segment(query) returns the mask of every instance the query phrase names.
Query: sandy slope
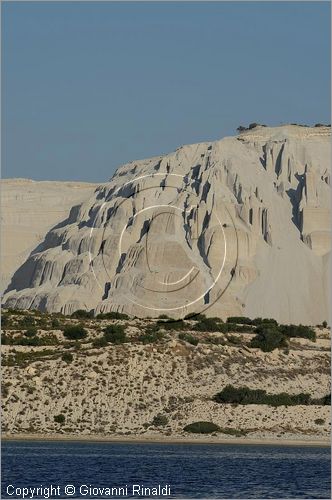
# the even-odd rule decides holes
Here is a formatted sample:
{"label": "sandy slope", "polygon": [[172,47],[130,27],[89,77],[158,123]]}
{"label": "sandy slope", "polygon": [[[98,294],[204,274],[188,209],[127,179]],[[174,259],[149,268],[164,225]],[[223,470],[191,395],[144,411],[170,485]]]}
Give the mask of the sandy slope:
{"label": "sandy slope", "polygon": [[[178,339],[178,333],[170,331],[162,342],[146,345],[133,341],[118,346],[110,345],[96,350],[88,342],[100,335],[98,331],[106,322],[99,325],[92,321],[89,326],[90,338],[79,349],[71,348],[74,359],[70,365],[61,360],[62,353],[69,351],[62,346],[63,338],[61,332],[54,332],[62,343],[55,347],[2,346],[5,359],[14,352],[40,352],[46,349],[52,349],[49,354],[36,361],[32,360],[25,366],[7,366],[3,363],[3,386],[5,390],[2,424],[5,434],[18,435],[24,433],[77,435],[81,436],[102,435],[109,438],[127,436],[143,439],[164,436],[170,439],[184,437],[183,426],[196,421],[212,421],[222,428],[245,432],[245,438],[256,439],[327,440],[330,433],[330,406],[285,406],[217,404],[211,398],[228,384],[264,389],[269,393],[310,393],[313,398],[320,398],[330,392],[330,345],[329,330],[317,329],[318,340],[314,343],[303,339],[292,339],[288,353],[282,350],[264,353],[258,349],[247,349],[251,334],[232,334],[239,338],[240,345],[216,345],[200,343],[196,347]],[[144,322],[133,320],[126,326],[130,335],[138,335],[145,327]],[[157,414],[165,415],[169,422],[164,426],[153,426],[152,421]],[[65,414],[65,423],[61,425],[54,422],[54,415]],[[221,433],[216,439],[227,439],[230,437]]]}

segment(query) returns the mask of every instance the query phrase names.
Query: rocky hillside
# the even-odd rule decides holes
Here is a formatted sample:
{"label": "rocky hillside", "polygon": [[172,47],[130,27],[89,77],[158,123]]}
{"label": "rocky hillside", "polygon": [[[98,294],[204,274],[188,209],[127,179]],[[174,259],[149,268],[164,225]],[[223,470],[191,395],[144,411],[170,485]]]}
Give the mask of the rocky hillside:
{"label": "rocky hillside", "polygon": [[[186,425],[201,421],[211,422],[219,427],[218,436],[243,436],[261,438],[327,439],[330,429],[330,407],[324,399],[330,392],[330,331],[323,326],[315,328],[315,335],[308,338],[289,337],[277,346],[253,344],[256,335],[254,326],[228,323],[229,327],[217,320],[207,321],[202,317],[176,324],[166,320],[110,319],[75,319],[57,315],[5,313],[2,353],[2,430],[9,435],[24,433],[98,434],[108,436],[150,436],[156,434],[167,436],[184,436]],[[215,396],[227,387],[257,389],[275,397],[274,401],[255,399],[256,404],[230,402],[230,395],[225,403],[215,400]],[[295,404],[289,398],[297,396]],[[273,349],[264,353],[263,348]]]}
{"label": "rocky hillside", "polygon": [[107,311],[120,311],[143,318],[166,314],[175,318],[198,312],[225,318],[230,315],[263,316],[276,318],[280,322],[316,324],[328,319],[328,296],[327,283],[330,242],[330,127],[283,126],[274,128],[260,127],[217,141],[184,146],[167,155],[130,163],[119,168],[110,182],[101,186],[62,222],[46,234],[44,240],[16,271],[5,295],[5,306],[15,308],[32,309],[69,314],[78,309],[94,310],[96,314]]}

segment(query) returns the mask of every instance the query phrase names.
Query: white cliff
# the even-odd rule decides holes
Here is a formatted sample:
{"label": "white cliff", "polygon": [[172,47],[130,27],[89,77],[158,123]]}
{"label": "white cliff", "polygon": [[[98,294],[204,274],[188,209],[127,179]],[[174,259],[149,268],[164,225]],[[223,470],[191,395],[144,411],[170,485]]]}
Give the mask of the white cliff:
{"label": "white cliff", "polygon": [[5,294],[4,301],[7,307],[28,308],[69,313],[81,308],[100,312],[116,310],[142,317],[164,314],[177,318],[195,312],[221,316],[240,315],[273,317],[281,322],[317,324],[328,318],[327,270],[330,248],[330,127],[313,128],[294,126],[273,127],[260,127],[217,141],[184,146],[167,155],[129,163],[119,168],[109,183],[103,184],[61,223],[47,233],[44,240],[17,270]]}
{"label": "white cliff", "polygon": [[97,186],[94,184],[75,182],[34,181],[27,179],[2,179],[1,184],[1,230],[2,234],[1,243],[1,290],[3,291],[8,285],[14,272],[23,264],[30,254],[44,239],[46,233],[57,224],[65,220],[69,214],[72,207],[81,203],[85,199],[91,195]]}

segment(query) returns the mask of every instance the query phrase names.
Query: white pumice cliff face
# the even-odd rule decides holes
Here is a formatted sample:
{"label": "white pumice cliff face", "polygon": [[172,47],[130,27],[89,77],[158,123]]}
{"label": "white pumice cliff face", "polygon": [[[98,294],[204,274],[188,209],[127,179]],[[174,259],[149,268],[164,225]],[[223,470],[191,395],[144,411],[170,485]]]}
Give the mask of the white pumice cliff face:
{"label": "white pumice cliff face", "polygon": [[80,204],[91,195],[97,186],[89,183],[79,182],[34,181],[29,179],[2,179],[1,185],[1,292],[7,288],[14,273],[26,260],[32,251],[36,251],[36,247],[43,242],[46,233],[56,225],[66,219],[74,205]]}
{"label": "white pumice cliff face", "polygon": [[216,141],[184,146],[167,155],[129,163],[119,168],[109,183],[102,184],[79,206],[73,207],[68,217],[46,233],[43,242],[35,248],[13,275],[4,297],[6,307],[38,309],[68,314],[78,309],[93,309],[97,312],[118,311],[142,317],[154,317],[163,314],[173,317],[182,317],[189,313],[203,312],[208,315],[224,317],[237,315],[272,317],[281,322],[316,324],[328,319],[328,270],[330,246],[330,127],[310,128],[290,125],[275,128],[258,127],[235,136]]}

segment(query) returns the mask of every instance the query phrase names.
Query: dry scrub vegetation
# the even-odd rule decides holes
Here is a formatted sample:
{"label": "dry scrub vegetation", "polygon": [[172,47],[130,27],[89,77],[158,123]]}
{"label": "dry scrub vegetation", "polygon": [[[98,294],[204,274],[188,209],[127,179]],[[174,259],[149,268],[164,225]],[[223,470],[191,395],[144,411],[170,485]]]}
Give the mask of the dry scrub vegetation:
{"label": "dry scrub vegetation", "polygon": [[214,433],[219,436],[277,437],[284,438],[318,439],[328,437],[330,429],[329,407],[330,381],[330,332],[326,324],[308,330],[295,327],[281,327],[271,320],[260,319],[255,322],[246,318],[232,318],[225,324],[220,319],[198,316],[175,322],[164,318],[153,320],[132,319],[117,313],[104,314],[94,319],[90,313],[79,311],[71,317],[34,311],[4,311],[2,318],[2,429],[7,434],[28,433],[95,434],[108,435],[147,435],[158,434],[177,436],[190,432]]}

